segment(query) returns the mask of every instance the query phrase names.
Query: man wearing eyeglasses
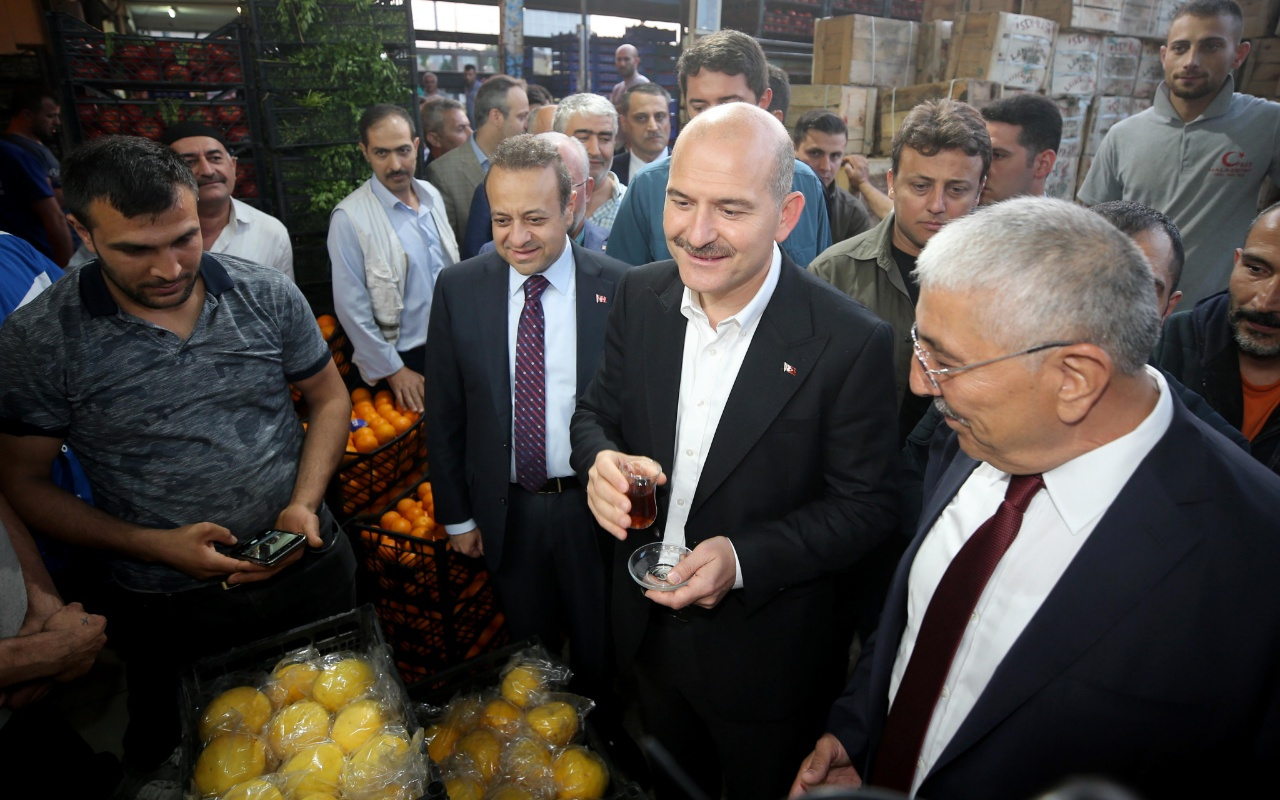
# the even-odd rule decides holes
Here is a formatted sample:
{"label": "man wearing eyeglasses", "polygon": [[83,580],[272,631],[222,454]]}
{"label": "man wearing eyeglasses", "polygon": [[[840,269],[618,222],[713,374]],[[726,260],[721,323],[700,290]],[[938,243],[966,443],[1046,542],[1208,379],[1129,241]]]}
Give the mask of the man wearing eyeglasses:
{"label": "man wearing eyeglasses", "polygon": [[920,526],[894,578],[877,637],[864,651],[852,681],[828,717],[827,731],[798,772],[792,798],[824,784],[874,785],[924,797],[999,800],[1036,796],[1075,774],[1103,776],[1150,797],[1241,794],[1280,751],[1280,596],[1272,590],[1280,559],[1274,521],[1280,486],[1273,475],[1189,413],[1160,372],[1146,364],[1161,324],[1151,270],[1135,243],[1101,217],[1062,201],[1018,197],[950,225],[923,251],[916,271],[921,291],[913,339],[912,391],[931,398],[947,420],[933,441]]}

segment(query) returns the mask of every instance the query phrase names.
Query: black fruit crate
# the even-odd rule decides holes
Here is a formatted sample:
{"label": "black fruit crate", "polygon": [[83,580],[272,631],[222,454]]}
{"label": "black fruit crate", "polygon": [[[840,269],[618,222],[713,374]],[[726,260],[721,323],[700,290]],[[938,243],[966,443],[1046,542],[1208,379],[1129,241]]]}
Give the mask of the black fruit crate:
{"label": "black fruit crate", "polygon": [[[372,654],[377,669],[390,675],[397,688],[398,711],[411,731],[419,725],[407,687],[396,670],[391,669],[391,653],[373,607],[367,604],[352,611],[308,624],[284,633],[235,648],[226,653],[204,659],[191,666],[180,682],[183,735],[180,753],[184,786],[189,787],[200,745],[198,726],[200,710],[217,694],[229,687],[229,682],[241,677],[246,682],[256,682],[286,655],[302,648],[312,647],[321,655],[342,652]],[[429,761],[430,782],[421,800],[447,800],[438,767]]]}
{"label": "black fruit crate", "polygon": [[330,483],[327,501],[330,509],[338,519],[343,521],[367,514],[384,504],[379,500],[398,486],[424,474],[427,454],[424,419],[419,419],[410,429],[389,442],[366,454],[344,454],[342,463]]}
{"label": "black fruit crate", "polygon": [[211,91],[227,85],[242,85],[246,82],[242,27],[233,23],[217,30],[202,39],[175,39],[105,33],[63,12],[48,15],[53,41],[63,79],[78,82],[108,83],[125,88],[134,87],[153,88],[159,85],[188,87]]}
{"label": "black fruit crate", "polygon": [[88,140],[107,134],[124,134],[159,139],[167,128],[182,121],[198,122],[219,130],[231,150],[252,145],[254,141],[250,120],[249,104],[244,98],[235,96],[214,100],[174,98],[152,99],[122,99],[108,91],[89,86],[81,86],[76,89],[74,100],[81,139]]}
{"label": "black fruit crate", "polygon": [[[295,60],[283,51],[277,57],[260,59],[257,64],[261,90],[265,93],[276,93],[287,95],[310,91],[322,92],[335,84],[348,78]],[[410,95],[414,72],[413,54],[406,48],[389,49],[388,56],[394,62],[399,76],[397,84],[404,87],[405,95],[401,98],[385,98],[384,102],[401,102]]]}

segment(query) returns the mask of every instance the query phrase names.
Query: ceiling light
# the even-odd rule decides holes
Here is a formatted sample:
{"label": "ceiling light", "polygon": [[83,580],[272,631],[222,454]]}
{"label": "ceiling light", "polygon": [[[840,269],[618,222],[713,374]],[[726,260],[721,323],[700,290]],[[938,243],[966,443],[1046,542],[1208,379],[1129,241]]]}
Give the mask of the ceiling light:
{"label": "ceiling light", "polygon": [[168,15],[171,19],[176,18],[176,14],[177,14],[176,10],[173,6],[169,6],[167,10]]}

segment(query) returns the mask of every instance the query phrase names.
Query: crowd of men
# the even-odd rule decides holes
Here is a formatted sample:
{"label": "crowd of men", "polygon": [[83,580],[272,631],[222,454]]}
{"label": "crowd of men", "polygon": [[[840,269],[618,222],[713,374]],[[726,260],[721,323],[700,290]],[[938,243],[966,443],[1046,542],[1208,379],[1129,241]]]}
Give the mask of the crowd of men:
{"label": "crowd of men", "polygon": [[[681,55],[677,79],[690,120],[670,146],[671,97],[640,74],[638,51],[624,44],[613,94],[552,98],[506,75],[468,82],[467,104],[442,98],[424,76],[421,141],[408,110],[388,103],[365,110],[357,133],[372,176],[333,210],[329,234],[335,305],[366,383],[385,381],[402,407],[424,411],[437,516],[458,554],[483,559],[495,580],[512,636],[566,646],[577,689],[597,699],[600,731],[625,757],[633,748],[621,721],[630,706],[669,760],[626,760],[661,797],[773,798],[865,784],[920,797],[1023,799],[1089,775],[1145,797],[1244,794],[1280,759],[1280,600],[1268,590],[1280,565],[1280,204],[1257,210],[1264,177],[1280,180],[1280,105],[1235,93],[1230,73],[1250,50],[1233,0],[1193,0],[1175,13],[1162,54],[1166,74],[1152,109],[1118,124],[1106,138],[1074,204],[1042,197],[1062,136],[1062,116],[1046,97],[1017,93],[980,109],[945,99],[912,108],[893,139],[886,193],[871,185],[866,159],[846,154],[848,128],[836,114],[816,110],[787,121],[788,85],[753,38],[730,30],[702,37]],[[355,558],[322,499],[343,447],[350,409],[345,389],[296,285],[280,223],[232,199],[236,163],[215,130],[183,124],[161,143],[111,136],[75,148],[59,166],[0,141],[35,192],[27,231],[62,204],[84,252],[64,276],[44,248],[1,235],[0,344],[0,764],[44,764],[35,732],[63,737],[89,795],[121,776],[39,708],[50,684],[84,675],[107,636],[128,665],[130,725],[124,741],[126,784],[161,775],[179,736],[174,678],[181,663],[353,606]],[[101,552],[112,575],[101,609],[62,601],[27,531]],[[233,558],[229,546],[267,527],[303,532],[310,546],[272,569]],[[666,575],[671,591],[639,590],[627,569],[636,548],[660,541],[689,551]],[[644,457],[661,465],[655,524],[632,529],[628,465]],[[77,492],[57,469],[69,449],[88,488]],[[305,431],[293,411],[288,385],[299,388],[311,411]],[[18,127],[47,119],[33,101]]]}

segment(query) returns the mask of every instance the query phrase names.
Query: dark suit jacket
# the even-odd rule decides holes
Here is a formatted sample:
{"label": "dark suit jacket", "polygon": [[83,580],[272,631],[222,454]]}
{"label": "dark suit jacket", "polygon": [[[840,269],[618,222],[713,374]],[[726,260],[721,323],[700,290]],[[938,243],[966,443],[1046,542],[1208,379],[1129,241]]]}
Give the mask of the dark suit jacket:
{"label": "dark suit jacket", "polygon": [[[744,589],[731,591],[714,610],[689,609],[703,627],[696,642],[700,670],[721,676],[708,700],[727,718],[764,719],[795,713],[821,696],[814,675],[827,672],[835,653],[827,644],[834,603],[832,576],[870,551],[897,523],[897,497],[894,485],[895,409],[889,326],[829,286],[800,269],[784,253],[781,276],[744,359],[701,473],[685,530],[688,547],[720,534],[732,540],[742,567]],[[669,468],[673,462],[686,321],[680,310],[683,289],[674,260],[633,268],[619,286],[600,368],[578,407],[573,426],[573,465],[584,481],[598,451],[609,449],[652,457]],[[654,604],[643,596],[625,570],[632,551],[665,527],[670,484],[658,489],[658,519],[649,533],[633,533],[615,548],[613,631],[620,661],[628,665],[641,644]]]}
{"label": "dark suit jacket", "polygon": [[611,170],[625,186],[629,181],[629,169],[631,162],[629,151],[624,150],[613,158]]}
{"label": "dark suit jacket", "polygon": [[[1277,510],[1280,506],[1280,480],[1189,412],[1175,394],[1173,423],[1122,490],[1006,657],[919,790],[920,797],[1026,800],[1072,775],[1108,775],[1148,797],[1245,796],[1240,785],[1280,761],[1280,596],[1273,587],[1280,568]],[[925,505],[918,534],[898,567],[878,630],[860,660],[851,684],[832,710],[827,728],[841,740],[860,773],[875,783],[874,771],[867,775],[886,717],[890,676],[907,616],[906,601],[910,570],[921,541],[978,463],[959,450],[954,432],[943,427],[934,440],[925,479]]]}
{"label": "dark suit jacket", "polygon": [[[494,253],[464,261],[441,272],[435,287],[426,353],[426,418],[430,470],[438,521],[442,524],[475,519],[483,535],[486,561],[494,571],[501,562],[510,476],[512,410],[508,350],[508,264]],[[606,322],[625,264],[574,245],[577,322],[577,384],[579,396],[590,381],[600,359]]]}

